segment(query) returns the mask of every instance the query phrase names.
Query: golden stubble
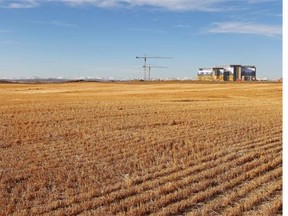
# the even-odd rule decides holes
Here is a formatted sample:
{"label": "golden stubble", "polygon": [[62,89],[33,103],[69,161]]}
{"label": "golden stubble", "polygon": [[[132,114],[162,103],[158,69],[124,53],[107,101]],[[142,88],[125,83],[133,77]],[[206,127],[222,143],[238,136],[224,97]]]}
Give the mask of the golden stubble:
{"label": "golden stubble", "polygon": [[76,83],[54,84],[0,84],[0,214],[31,215],[39,214],[56,215],[71,215],[75,214],[92,215],[183,215],[276,215],[282,212],[282,83],[217,83],[213,84],[188,82],[155,82],[149,83],[133,82],[125,83]]}

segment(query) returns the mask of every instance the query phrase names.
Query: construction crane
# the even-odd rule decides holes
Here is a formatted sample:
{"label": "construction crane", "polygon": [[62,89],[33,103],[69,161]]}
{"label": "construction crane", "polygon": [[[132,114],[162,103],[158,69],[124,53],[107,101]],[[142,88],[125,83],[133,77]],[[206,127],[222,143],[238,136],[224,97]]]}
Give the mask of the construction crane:
{"label": "construction crane", "polygon": [[150,82],[151,79],[151,75],[150,77],[151,73],[151,68],[167,68],[169,67],[155,66],[147,65],[149,66],[143,66],[144,69],[145,67],[148,68],[148,79]]}
{"label": "construction crane", "polygon": [[137,59],[144,59],[144,67],[143,65],[144,71],[144,80],[146,80],[146,76],[147,64],[147,59],[152,59],[150,58],[159,59],[172,59],[172,57],[155,57],[147,56],[146,54],[143,56],[138,57],[140,56],[136,56]]}

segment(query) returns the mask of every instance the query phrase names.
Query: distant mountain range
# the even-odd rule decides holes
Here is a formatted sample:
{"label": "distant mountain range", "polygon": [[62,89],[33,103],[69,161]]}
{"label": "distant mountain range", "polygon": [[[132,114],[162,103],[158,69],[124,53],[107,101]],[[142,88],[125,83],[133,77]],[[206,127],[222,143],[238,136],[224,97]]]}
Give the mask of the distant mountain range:
{"label": "distant mountain range", "polygon": [[[145,81],[141,79],[124,79],[111,77],[109,78],[102,78],[86,77],[66,78],[61,77],[57,78],[49,78],[31,77],[27,78],[19,77],[21,78],[4,79],[0,79],[0,83],[56,83],[75,82],[114,82],[133,81]],[[170,78],[154,79],[150,81],[167,81],[180,80],[178,81],[193,80],[186,77],[184,78]]]}
{"label": "distant mountain range", "polygon": [[[84,79],[76,79],[58,78],[16,78],[12,79],[0,79],[0,83],[57,83],[74,82],[103,82],[112,81],[116,81],[116,80],[111,80],[99,79]],[[117,81],[119,81],[121,80],[117,80]]]}

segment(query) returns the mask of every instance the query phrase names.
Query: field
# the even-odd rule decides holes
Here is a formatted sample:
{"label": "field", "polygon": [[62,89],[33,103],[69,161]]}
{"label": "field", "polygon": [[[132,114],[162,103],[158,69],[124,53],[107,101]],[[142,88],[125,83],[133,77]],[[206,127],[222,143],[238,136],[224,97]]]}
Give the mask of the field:
{"label": "field", "polygon": [[282,83],[218,83],[214,84],[186,82],[142,83],[76,83],[54,84],[0,84],[0,215],[166,215],[282,215]]}

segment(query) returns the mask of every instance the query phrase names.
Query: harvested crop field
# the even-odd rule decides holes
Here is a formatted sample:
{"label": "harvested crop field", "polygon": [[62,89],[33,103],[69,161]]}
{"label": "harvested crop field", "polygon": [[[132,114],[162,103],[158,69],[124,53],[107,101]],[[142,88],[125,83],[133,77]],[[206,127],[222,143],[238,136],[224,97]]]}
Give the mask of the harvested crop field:
{"label": "harvested crop field", "polygon": [[222,83],[216,84],[180,82],[138,83],[77,83],[55,84],[0,84],[0,215],[165,215],[282,215],[282,83]]}

